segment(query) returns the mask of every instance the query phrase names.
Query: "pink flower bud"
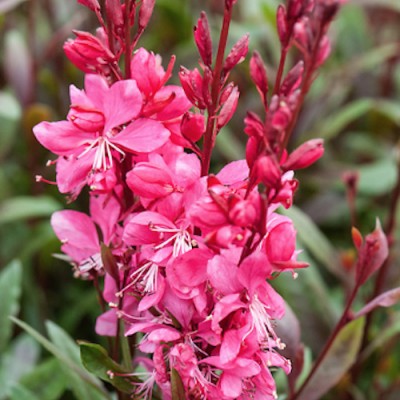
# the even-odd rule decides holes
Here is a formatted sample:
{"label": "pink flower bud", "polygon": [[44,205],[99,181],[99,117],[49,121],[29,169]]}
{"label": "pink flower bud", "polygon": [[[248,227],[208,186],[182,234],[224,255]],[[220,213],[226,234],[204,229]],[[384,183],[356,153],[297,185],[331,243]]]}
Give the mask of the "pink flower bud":
{"label": "pink flower bud", "polygon": [[322,65],[326,60],[329,56],[331,51],[331,44],[329,39],[325,34],[319,44],[318,52],[316,58],[316,67],[318,67]]}
{"label": "pink flower bud", "polygon": [[246,117],[245,120],[245,133],[251,137],[254,137],[263,138],[265,131],[263,121],[256,114],[252,112],[248,112]]}
{"label": "pink flower bud", "polygon": [[152,15],[155,4],[155,0],[142,0],[142,3],[140,7],[139,16],[139,27],[144,30],[147,26],[149,22]]}
{"label": "pink flower bud", "polygon": [[179,76],[183,90],[188,98],[194,105],[200,109],[205,109],[206,105],[203,96],[203,79],[199,71],[195,69],[191,71],[183,67],[180,68]]}
{"label": "pink flower bud", "polygon": [[202,12],[194,29],[194,35],[195,41],[201,57],[205,65],[210,67],[212,63],[212,43],[210,31],[207,16],[205,12]]}
{"label": "pink flower bud", "polygon": [[202,93],[205,104],[208,106],[212,104],[211,89],[212,84],[213,80],[213,74],[210,68],[206,67],[204,69],[202,92]]}
{"label": "pink flower bud", "polygon": [[257,218],[257,214],[256,210],[254,206],[250,201],[246,200],[239,200],[233,207],[229,212],[229,217],[232,222],[236,225],[242,227],[247,227],[253,224]]}
{"label": "pink flower bud", "polygon": [[255,51],[250,61],[250,75],[252,80],[255,84],[260,95],[265,105],[266,105],[267,101],[268,85],[268,81],[267,74],[265,66],[261,57],[257,51]]}
{"label": "pink flower bud", "polygon": [[78,3],[83,5],[93,11],[100,10],[100,6],[97,0],[78,0]]}
{"label": "pink flower bud", "polygon": [[74,31],[76,38],[67,40],[64,45],[64,51],[66,55],[74,65],[86,73],[97,72],[100,68],[106,64],[112,63],[116,60],[113,54],[101,40],[89,33],[80,31]]}
{"label": "pink flower bud", "polygon": [[282,84],[280,88],[280,94],[284,95],[285,96],[290,96],[295,90],[299,88],[302,82],[304,67],[304,62],[301,60],[290,70]]}
{"label": "pink flower bud", "polygon": [[273,113],[271,121],[271,127],[278,131],[282,131],[287,128],[291,119],[292,115],[292,113],[287,103],[283,101],[282,100],[279,104],[278,109]]}
{"label": "pink flower bud", "polygon": [[256,182],[261,182],[268,187],[272,188],[276,188],[279,184],[281,179],[281,171],[277,162],[270,156],[265,155],[258,158],[255,163],[253,167],[253,171],[252,171],[256,178]]}
{"label": "pink flower bud", "polygon": [[224,69],[225,73],[229,73],[236,65],[242,62],[245,58],[248,52],[249,40],[249,34],[244,35],[233,47],[227,57],[224,64]]}
{"label": "pink flower bud", "polygon": [[312,42],[312,34],[309,27],[310,23],[310,22],[309,18],[305,17],[304,17],[294,25],[294,38],[298,47],[303,51],[310,51]]}
{"label": "pink flower bud", "polygon": [[287,16],[286,9],[284,5],[280,4],[278,7],[277,12],[277,28],[280,41],[282,45],[285,45],[288,41],[288,35],[287,20]]}
{"label": "pink flower bud", "polygon": [[371,233],[367,235],[363,244],[359,249],[358,253],[359,253],[356,269],[356,278],[357,284],[361,285],[365,283],[372,274],[381,268],[389,253],[387,239],[381,227],[379,220],[377,219],[375,230]]}
{"label": "pink flower bud", "polygon": [[288,10],[287,15],[288,13],[288,18],[292,20],[296,20],[301,16],[303,9],[303,4],[305,0],[289,0],[288,3]]}
{"label": "pink flower bud", "polygon": [[222,128],[224,126],[229,122],[236,110],[238,104],[239,94],[238,88],[235,86],[227,99],[223,104],[223,105],[218,117],[218,128]]}
{"label": "pink flower bud", "polygon": [[124,21],[121,3],[120,4],[120,0],[106,0],[105,5],[106,9],[107,17],[112,23],[113,25],[117,27],[121,27],[124,25]]}
{"label": "pink flower bud", "polygon": [[313,139],[304,143],[291,153],[286,161],[283,166],[283,169],[288,170],[295,170],[305,168],[309,166],[319,159],[324,154],[323,139]]}
{"label": "pink flower bud", "polygon": [[196,114],[188,112],[182,117],[181,127],[181,131],[183,136],[192,142],[197,142],[201,138],[204,133],[205,129],[205,120],[204,115],[200,114]]}

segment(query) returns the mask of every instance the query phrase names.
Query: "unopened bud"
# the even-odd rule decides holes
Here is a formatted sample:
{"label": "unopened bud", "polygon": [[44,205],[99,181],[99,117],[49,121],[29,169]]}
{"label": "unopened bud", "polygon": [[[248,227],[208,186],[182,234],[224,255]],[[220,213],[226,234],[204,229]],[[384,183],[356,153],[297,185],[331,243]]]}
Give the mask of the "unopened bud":
{"label": "unopened bud", "polygon": [[155,0],[142,0],[142,3],[140,7],[139,16],[139,27],[144,30],[147,26],[149,22],[152,15],[155,4]]}
{"label": "unopened bud", "polygon": [[122,8],[120,1],[121,0],[106,0],[105,4],[106,8],[107,18],[111,21],[113,25],[117,27],[121,27],[124,25],[124,21],[123,17]]}
{"label": "unopened bud", "polygon": [[202,12],[194,29],[194,36],[197,48],[202,59],[205,65],[210,67],[212,63],[212,43],[209,25],[206,13]]}
{"label": "unopened bud", "polygon": [[286,161],[282,167],[286,170],[295,170],[305,168],[309,166],[319,159],[324,154],[323,139],[313,139],[304,143],[291,153]]}
{"label": "unopened bud", "polygon": [[206,107],[203,95],[203,79],[200,73],[197,69],[191,70],[181,67],[179,74],[180,81],[183,89],[185,93],[188,98],[194,105],[200,109],[205,109]]}
{"label": "unopened bud", "polygon": [[254,165],[253,170],[258,182],[261,182],[268,187],[275,188],[280,182],[282,173],[277,162],[270,156],[265,155],[258,158]]}
{"label": "unopened bud", "polygon": [[197,142],[202,136],[205,130],[205,120],[204,115],[200,114],[195,114],[190,112],[186,112],[183,117],[181,124],[181,131],[183,136],[187,139],[193,142]]}
{"label": "unopened bud", "polygon": [[280,88],[280,94],[286,96],[290,96],[295,90],[299,88],[302,82],[303,75],[304,69],[304,62],[301,60],[290,70],[283,82]]}
{"label": "unopened bud", "polygon": [[318,67],[322,65],[326,60],[329,56],[331,51],[331,44],[329,39],[325,34],[319,44],[318,52],[316,58],[316,67]]}
{"label": "unopened bud", "polygon": [[280,41],[282,45],[286,45],[288,42],[288,38],[287,17],[286,10],[284,6],[285,5],[280,4],[278,7],[277,12],[277,28]]}
{"label": "unopened bud", "polygon": [[83,5],[93,11],[100,10],[100,6],[98,1],[96,0],[78,0],[78,3]]}
{"label": "unopened bud", "polygon": [[225,73],[229,73],[236,65],[242,62],[245,58],[248,52],[249,40],[249,34],[246,34],[235,44],[230,52],[227,57],[224,64],[224,69]]}
{"label": "unopened bud", "polygon": [[263,101],[265,105],[267,100],[268,86],[268,81],[266,69],[263,61],[261,57],[257,51],[255,51],[250,61],[250,75],[252,80],[256,86],[259,93]]}
{"label": "unopened bud", "polygon": [[218,117],[218,128],[222,128],[224,126],[229,122],[236,110],[238,103],[239,96],[239,92],[237,87],[234,87],[226,101],[224,102],[221,110]]}

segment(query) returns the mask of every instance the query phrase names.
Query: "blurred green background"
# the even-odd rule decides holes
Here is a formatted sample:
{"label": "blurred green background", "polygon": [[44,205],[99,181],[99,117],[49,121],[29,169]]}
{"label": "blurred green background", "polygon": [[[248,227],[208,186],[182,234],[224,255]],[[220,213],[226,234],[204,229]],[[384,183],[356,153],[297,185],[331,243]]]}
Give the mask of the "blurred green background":
{"label": "blurred green background", "polygon": [[[0,342],[0,399],[25,400],[82,399],[99,398],[94,386],[79,380],[80,373],[65,367],[65,356],[79,365],[77,347],[57,325],[73,338],[102,342],[94,333],[95,318],[100,312],[91,283],[75,280],[68,264],[54,257],[60,246],[48,223],[51,213],[65,207],[87,210],[87,198],[84,194],[75,204],[66,205],[66,199],[58,193],[55,186],[35,182],[35,174],[54,181],[54,169],[44,166],[52,156],[35,141],[31,128],[41,120],[63,120],[69,108],[68,87],[72,83],[81,88],[83,75],[63,56],[62,45],[74,29],[94,31],[97,20],[73,0],[0,0]],[[359,179],[355,205],[357,227],[364,233],[372,231],[377,215],[385,225],[397,180],[400,155],[400,0],[349,0],[331,27],[332,55],[320,72],[304,107],[291,144],[291,149],[309,138],[320,137],[325,138],[326,154],[313,168],[298,172],[300,187],[295,198],[296,208],[287,213],[295,220],[302,257],[312,264],[294,282],[291,276],[281,276],[275,284],[300,319],[309,367],[311,356],[319,350],[338,317],[352,281],[352,266],[355,256],[350,233],[352,223],[343,173],[357,171]],[[379,310],[373,318],[369,348],[363,353],[363,371],[355,385],[346,375],[325,399],[374,399],[395,400],[400,398],[400,311],[398,306],[391,309]],[[201,9],[207,10],[213,32],[217,36],[221,20],[221,0],[157,0],[153,18],[140,45],[164,56],[164,66],[172,53],[177,55],[176,72],[181,64],[193,68],[198,62],[191,31]],[[279,43],[275,29],[276,0],[238,0],[230,36],[231,45],[248,31],[251,38],[250,47],[259,51],[268,65],[269,81],[273,82],[279,58]],[[243,120],[248,110],[261,111],[261,104],[249,77],[247,60],[233,71],[232,78],[238,83],[241,93],[239,108],[233,120],[218,138],[213,164],[216,170],[228,161],[244,157],[245,136]],[[41,334],[50,337],[58,352],[56,359],[7,318],[9,314],[16,315]],[[386,289],[400,286],[399,247],[395,241],[392,249]],[[359,305],[371,295],[372,283],[363,289],[358,301]],[[284,391],[285,381],[278,376],[278,381]],[[395,228],[394,241],[399,232]]]}

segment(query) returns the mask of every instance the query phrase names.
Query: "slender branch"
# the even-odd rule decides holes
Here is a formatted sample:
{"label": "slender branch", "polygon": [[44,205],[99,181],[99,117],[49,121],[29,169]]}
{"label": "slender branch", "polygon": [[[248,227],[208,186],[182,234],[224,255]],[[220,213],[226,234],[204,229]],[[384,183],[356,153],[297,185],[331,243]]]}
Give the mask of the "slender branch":
{"label": "slender branch", "polygon": [[224,12],[224,17],[220,35],[218,50],[215,64],[213,72],[213,79],[211,89],[211,95],[212,103],[208,108],[208,117],[206,131],[204,137],[204,141],[202,163],[202,176],[207,175],[210,167],[211,157],[212,150],[214,146],[217,133],[216,116],[221,88],[222,74],[225,51],[227,43],[229,28],[232,16],[232,6],[226,6]]}
{"label": "slender branch", "polygon": [[131,60],[131,36],[130,15],[130,6],[131,0],[127,0],[125,6],[125,22],[124,26],[125,30],[125,60],[124,58],[125,66],[125,76],[126,80],[131,78],[131,70],[130,66]]}
{"label": "slender branch", "polygon": [[347,301],[347,303],[341,317],[335,327],[323,349],[317,358],[312,368],[307,377],[303,383],[300,387],[288,400],[296,400],[299,396],[304,390],[320,366],[342,328],[346,325],[349,320],[349,312],[357,294],[358,290],[360,286],[357,282],[352,292]]}

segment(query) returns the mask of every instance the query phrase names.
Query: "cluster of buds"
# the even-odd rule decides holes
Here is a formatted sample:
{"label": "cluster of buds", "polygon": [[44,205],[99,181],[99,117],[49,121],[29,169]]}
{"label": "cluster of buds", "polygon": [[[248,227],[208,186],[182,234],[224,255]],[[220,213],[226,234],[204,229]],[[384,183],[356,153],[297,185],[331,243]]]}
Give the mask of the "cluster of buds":
{"label": "cluster of buds", "polygon": [[[52,226],[79,277],[96,280],[104,276],[103,300],[110,308],[97,319],[96,330],[100,335],[115,337],[122,331],[127,338],[141,338],[136,345],[142,356],[132,360],[132,371],[139,367],[147,371],[147,379],[139,380],[139,373],[132,372],[132,394],[148,400],[156,390],[165,399],[177,398],[171,380],[178,376],[187,398],[206,399],[273,399],[277,397],[271,368],[281,368],[289,374],[291,363],[278,352],[285,347],[274,329],[275,321],[283,317],[285,302],[268,282],[278,274],[307,266],[297,259],[296,232],[290,219],[275,212],[278,206],[291,206],[297,184],[292,171],[309,166],[323,154],[321,140],[311,140],[289,154],[285,147],[310,79],[321,59],[320,55],[293,67],[268,101],[268,80],[261,57],[256,53],[250,61],[251,76],[261,96],[266,112],[264,121],[251,112],[246,119],[246,132],[249,136],[245,159],[232,162],[213,175],[209,172],[210,159],[216,136],[234,115],[239,98],[239,89],[228,81],[231,70],[246,57],[249,39],[247,35],[238,41],[225,58],[224,54],[234,1],[226,1],[223,26],[215,60],[206,13],[202,13],[195,28],[195,40],[201,59],[201,71],[182,68],[179,75],[182,87],[167,84],[175,61],[173,57],[165,71],[160,57],[142,48],[133,51],[151,16],[155,0],[105,1],[104,10],[96,0],[80,0],[96,14],[100,24],[97,37],[85,32],[76,32],[77,37],[65,44],[66,55],[86,74],[84,90],[70,86],[71,108],[65,121],[40,123],[33,130],[41,144],[59,157],[55,160],[58,190],[75,199],[86,186],[90,195],[90,215],[69,210],[54,213]],[[299,32],[302,28],[320,49],[325,37],[315,33],[316,24],[325,32],[329,19],[323,3],[289,1],[288,10],[278,8],[279,33],[285,51],[294,43],[305,48]],[[124,74],[119,63],[123,54],[125,66]],[[320,18],[314,22],[313,12]]]}

